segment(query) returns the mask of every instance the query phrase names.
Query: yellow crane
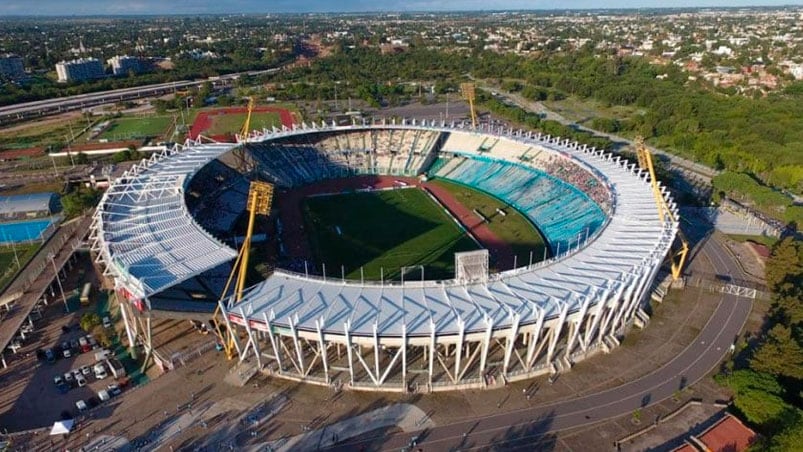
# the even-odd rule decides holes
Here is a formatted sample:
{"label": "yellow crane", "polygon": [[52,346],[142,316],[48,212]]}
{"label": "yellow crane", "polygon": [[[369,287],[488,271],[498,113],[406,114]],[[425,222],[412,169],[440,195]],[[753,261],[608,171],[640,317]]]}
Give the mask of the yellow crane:
{"label": "yellow crane", "polygon": [[240,136],[241,141],[246,141],[249,133],[250,133],[250,123],[252,114],[255,104],[253,97],[248,97],[247,114],[246,119],[240,131]]}
{"label": "yellow crane", "polygon": [[[636,137],[636,149],[639,166],[648,171],[653,194],[658,208],[660,218],[662,223],[669,221],[673,223],[677,221],[674,214],[667,203],[660,190],[651,153],[645,144],[642,137]],[[671,269],[673,280],[679,280],[682,274],[682,270],[689,251],[689,244],[682,232],[678,228],[677,238],[680,243],[678,248],[671,251],[669,256]]]}
{"label": "yellow crane", "polygon": [[[232,296],[234,297],[233,306],[241,301],[246,282],[251,244],[256,215],[268,215],[272,206],[273,184],[257,181],[252,181],[249,189],[247,207],[249,218],[245,238],[223,292],[221,300],[226,298],[233,279],[235,284]],[[215,320],[215,331],[222,344],[228,359],[233,359],[236,349],[235,344],[236,332],[231,330],[224,331],[225,319],[218,320],[222,315],[219,303],[213,316]]]}
{"label": "yellow crane", "polygon": [[477,117],[475,109],[474,103],[476,96],[476,91],[474,83],[469,82],[465,82],[460,84],[461,93],[463,97],[469,104],[472,123],[472,128],[476,128],[477,124]]}

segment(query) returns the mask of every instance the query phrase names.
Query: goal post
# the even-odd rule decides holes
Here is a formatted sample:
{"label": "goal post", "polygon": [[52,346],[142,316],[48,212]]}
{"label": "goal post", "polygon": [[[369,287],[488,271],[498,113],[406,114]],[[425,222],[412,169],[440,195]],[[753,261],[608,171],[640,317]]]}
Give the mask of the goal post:
{"label": "goal post", "polygon": [[489,253],[487,249],[455,253],[455,279],[461,282],[486,282],[489,277]]}

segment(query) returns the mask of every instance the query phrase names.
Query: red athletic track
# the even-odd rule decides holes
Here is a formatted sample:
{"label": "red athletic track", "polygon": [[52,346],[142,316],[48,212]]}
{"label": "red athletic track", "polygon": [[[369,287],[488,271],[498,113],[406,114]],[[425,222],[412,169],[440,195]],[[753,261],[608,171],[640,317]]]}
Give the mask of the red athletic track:
{"label": "red athletic track", "polygon": [[511,247],[497,237],[479,217],[463,205],[447,191],[437,186],[427,183],[421,183],[417,178],[396,176],[355,176],[353,177],[321,181],[307,186],[279,193],[276,199],[283,228],[283,241],[288,256],[301,259],[310,259],[311,255],[304,227],[301,205],[304,198],[312,195],[341,193],[363,188],[372,187],[376,189],[392,187],[396,185],[396,181],[402,181],[406,184],[428,190],[480,243],[483,247],[488,249],[492,260],[498,268],[510,268],[513,264],[513,252]]}
{"label": "red athletic track", "polygon": [[[191,127],[189,134],[191,139],[195,139],[212,126],[214,117],[219,115],[232,114],[247,113],[247,108],[243,107],[228,107],[203,111],[199,112]],[[278,113],[282,124],[287,127],[291,127],[294,121],[292,114],[289,110],[283,108],[273,107],[255,107],[252,111],[257,113],[262,112],[271,112]],[[231,137],[225,136],[210,136],[208,138],[224,142],[231,139]]]}

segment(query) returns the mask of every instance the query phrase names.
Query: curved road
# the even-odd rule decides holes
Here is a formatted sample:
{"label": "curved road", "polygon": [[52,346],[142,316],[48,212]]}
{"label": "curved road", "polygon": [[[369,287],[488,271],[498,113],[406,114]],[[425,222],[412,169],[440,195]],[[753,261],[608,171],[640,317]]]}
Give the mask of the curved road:
{"label": "curved road", "polygon": [[[399,450],[408,445],[412,437],[420,435],[419,447],[425,450],[440,450],[486,448],[491,445],[502,448],[532,447],[550,433],[591,424],[631,413],[638,408],[648,406],[670,397],[680,388],[693,384],[706,376],[722,359],[740,332],[751,310],[752,300],[723,294],[717,308],[696,339],[671,361],[647,375],[617,387],[585,396],[530,408],[462,421],[433,428],[424,434],[420,432],[385,435],[381,446],[383,450]],[[741,270],[722,244],[710,237],[701,250],[720,274],[727,273],[735,277],[742,276]],[[362,437],[361,441],[338,445],[334,450],[354,450],[362,446],[370,447],[372,439]]]}

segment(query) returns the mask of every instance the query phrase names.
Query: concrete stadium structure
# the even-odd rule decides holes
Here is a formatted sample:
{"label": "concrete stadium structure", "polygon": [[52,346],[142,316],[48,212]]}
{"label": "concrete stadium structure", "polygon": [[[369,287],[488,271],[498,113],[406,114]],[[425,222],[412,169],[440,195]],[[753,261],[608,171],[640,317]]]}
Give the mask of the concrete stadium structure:
{"label": "concrete stadium structure", "polygon": [[[240,145],[190,141],[140,163],[115,182],[103,196],[93,226],[92,247],[121,297],[129,342],[141,333],[149,347],[148,333],[133,318],[148,318],[159,293],[216,268],[229,268],[236,252],[203,227],[187,206],[185,196],[194,176],[209,163],[246,147],[251,172],[288,188],[324,178],[357,174],[428,175],[451,179],[492,194],[520,211],[543,232],[552,250],[550,259],[495,274],[460,270],[453,281],[364,282],[311,276],[280,269],[248,290],[236,306],[230,298],[219,302],[229,328],[238,330],[241,341],[237,344],[240,360],[275,376],[326,385],[346,385],[354,389],[390,391],[432,391],[489,386],[564,371],[589,355],[614,348],[630,326],[647,320],[643,308],[677,232],[678,224],[660,216],[646,172],[620,157],[564,139],[486,126],[474,131],[461,124],[406,122],[397,124],[367,124],[344,127],[323,124],[254,132]],[[664,191],[672,210],[676,206]]]}

